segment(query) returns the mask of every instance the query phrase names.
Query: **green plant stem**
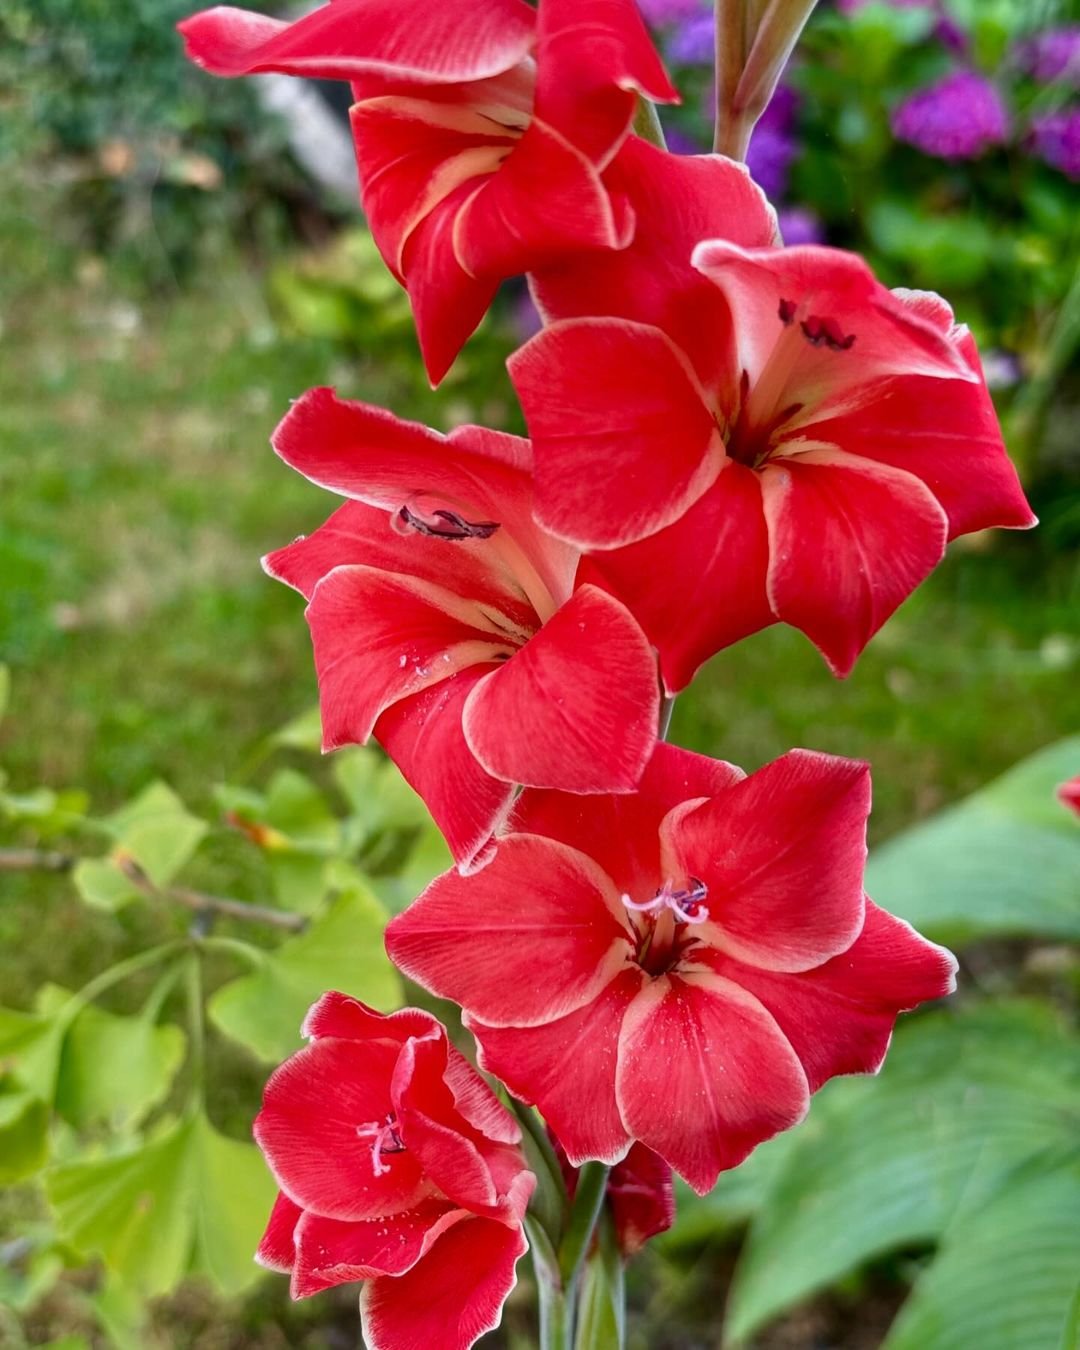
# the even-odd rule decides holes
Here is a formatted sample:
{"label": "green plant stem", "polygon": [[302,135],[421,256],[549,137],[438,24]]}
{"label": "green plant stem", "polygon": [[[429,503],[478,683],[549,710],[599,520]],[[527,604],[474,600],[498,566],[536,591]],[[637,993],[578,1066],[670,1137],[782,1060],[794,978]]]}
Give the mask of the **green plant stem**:
{"label": "green plant stem", "polygon": [[184,950],[188,945],[186,939],[176,939],[141,952],[112,966],[97,976],[72,995],[62,1010],[63,1015],[72,1016],[116,984]]}
{"label": "green plant stem", "polygon": [[525,1227],[529,1241],[538,1291],[539,1317],[539,1350],[573,1350],[573,1291],[568,1291],[561,1278],[557,1256],[544,1228],[531,1213],[525,1216]]}
{"label": "green plant stem", "polygon": [[562,1171],[556,1154],[543,1123],[531,1108],[513,1098],[509,1098],[510,1108],[520,1123],[541,1156],[552,1181],[566,1204],[567,1196]]}
{"label": "green plant stem", "polygon": [[217,952],[236,957],[256,970],[264,966],[267,960],[267,954],[264,950],[238,939],[215,935],[201,935],[191,939],[201,951]]}
{"label": "green plant stem", "polygon": [[767,106],[800,35],[816,4],[815,0],[744,0],[717,0],[717,99],[714,150],[737,160],[744,160],[754,127]]}
{"label": "green plant stem", "polygon": [[739,159],[743,158],[745,151],[739,154],[740,129],[735,118],[735,94],[743,70],[748,48],[748,0],[715,0],[716,107],[715,112],[714,151]]}
{"label": "green plant stem", "polygon": [[188,1102],[188,1109],[193,1112],[201,1108],[205,1099],[205,1073],[206,1057],[202,970],[201,960],[198,952],[193,950],[189,954],[185,971],[185,984],[187,1000],[187,1016],[189,1035],[189,1068],[190,1080]]}
{"label": "green plant stem", "polygon": [[[303,931],[308,922],[307,917],[292,912],[249,903],[228,897],[216,896],[182,887],[158,887],[129,856],[117,864],[134,887],[149,899],[176,904],[198,913],[208,913],[260,923],[294,932]],[[0,872],[38,870],[61,873],[71,871],[82,859],[78,854],[36,849],[0,849]]]}
{"label": "green plant stem", "polygon": [[603,1204],[610,1170],[608,1165],[597,1162],[587,1162],[579,1170],[577,1187],[571,1208],[566,1231],[559,1248],[559,1266],[564,1286],[570,1289],[575,1285],[593,1237]]}

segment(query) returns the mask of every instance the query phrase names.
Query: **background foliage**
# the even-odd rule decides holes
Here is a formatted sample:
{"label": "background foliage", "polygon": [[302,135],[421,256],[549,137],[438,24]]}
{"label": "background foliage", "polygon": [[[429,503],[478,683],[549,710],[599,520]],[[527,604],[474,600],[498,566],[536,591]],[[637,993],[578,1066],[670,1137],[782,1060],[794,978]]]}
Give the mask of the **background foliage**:
{"label": "background foliage", "polygon": [[[271,1193],[248,1129],[268,1067],[295,1047],[304,1006],[329,985],[389,1008],[410,997],[382,956],[381,924],[447,862],[444,848],[416,799],[376,751],[315,756],[314,682],[297,598],[261,576],[257,556],[320,522],[331,503],[272,459],[265,438],[292,395],[321,382],[443,426],[468,419],[515,424],[501,360],[530,317],[513,291],[438,396],[421,381],[407,310],[358,222],[328,210],[245,85],[211,82],[183,64],[170,27],[186,6],[160,0],[119,7],[84,0],[0,1],[0,151],[7,174],[0,212],[0,653],[10,668],[0,740],[0,1222],[0,1344],[65,1346],[328,1347],[356,1344],[355,1297],[346,1289],[296,1307],[249,1260]],[[850,681],[837,685],[797,633],[771,630],[718,657],[675,711],[678,741],[753,768],[796,743],[872,759],[876,774],[871,893],[962,955],[959,998],[903,1026],[881,1078],[832,1084],[799,1130],[762,1148],[703,1202],[682,1193],[678,1227],[631,1271],[631,1344],[659,1349],[737,1343],[769,1350],[1077,1350],[1080,1051],[1074,1024],[1080,980],[1080,824],[1053,797],[1054,785],[1076,773],[1080,482],[1076,445],[1076,185],[1032,155],[1023,129],[1037,105],[1072,106],[1073,88],[1039,89],[1015,71],[1014,44],[1071,14],[1067,5],[956,1],[948,11],[973,37],[969,60],[1001,85],[1013,120],[1009,141],[971,162],[946,163],[895,142],[889,117],[897,102],[955,61],[934,35],[926,7],[871,4],[847,16],[822,5],[788,81],[798,96],[781,207],[809,212],[831,241],[866,249],[889,280],[941,287],[1006,372],[1000,398],[1043,528],[1034,535],[977,539],[959,549],[877,638]],[[707,71],[687,62],[683,133],[700,135]],[[530,1344],[522,1305],[511,1304],[502,1343]]]}

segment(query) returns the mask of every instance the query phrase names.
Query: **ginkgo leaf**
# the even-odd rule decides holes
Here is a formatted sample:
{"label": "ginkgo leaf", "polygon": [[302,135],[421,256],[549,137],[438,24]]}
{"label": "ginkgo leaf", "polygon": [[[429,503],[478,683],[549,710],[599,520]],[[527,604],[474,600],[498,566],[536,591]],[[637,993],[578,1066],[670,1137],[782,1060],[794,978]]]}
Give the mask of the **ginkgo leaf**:
{"label": "ginkgo leaf", "polygon": [[123,1284],[148,1298],[172,1290],[187,1273],[208,1274],[223,1292],[235,1295],[259,1276],[252,1258],[277,1189],[255,1146],[228,1139],[216,1132],[203,1114],[192,1114],[180,1120],[149,1141],[123,1154],[58,1166],[47,1175],[46,1190],[61,1237],[83,1256],[97,1256]]}
{"label": "ginkgo leaf", "polygon": [[342,895],[306,931],[267,954],[259,969],[220,988],[209,1001],[209,1013],[216,1027],[270,1063],[282,1059],[301,1045],[300,1026],[310,1005],[326,990],[335,989],[354,995],[370,1005],[388,1011],[401,1005],[401,982],[384,952],[383,936],[388,914],[368,891],[358,887]]}

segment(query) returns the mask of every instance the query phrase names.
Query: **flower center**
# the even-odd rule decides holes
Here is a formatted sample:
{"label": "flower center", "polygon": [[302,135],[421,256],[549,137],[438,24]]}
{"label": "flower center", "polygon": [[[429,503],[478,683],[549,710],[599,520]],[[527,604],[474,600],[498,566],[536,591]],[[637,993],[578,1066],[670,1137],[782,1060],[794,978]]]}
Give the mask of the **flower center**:
{"label": "flower center", "polygon": [[679,922],[694,924],[703,922],[709,918],[709,911],[704,905],[708,892],[707,884],[691,876],[687,889],[675,889],[673,883],[668,879],[650,901],[636,902],[627,894],[621,895],[622,903],[629,909],[635,912],[657,915],[669,908]]}
{"label": "flower center", "polygon": [[385,1156],[406,1152],[406,1146],[398,1131],[396,1117],[392,1112],[387,1114],[383,1121],[370,1122],[356,1127],[357,1138],[372,1140],[370,1152],[373,1173],[376,1178],[386,1174],[391,1170],[389,1163],[384,1161]]}
{"label": "flower center", "polygon": [[710,915],[705,903],[709,891],[705,883],[691,876],[686,887],[679,889],[668,879],[649,901],[635,902],[628,893],[621,896],[623,905],[633,913],[645,916],[634,924],[638,937],[636,961],[649,975],[658,976],[674,968],[687,950],[697,942],[688,934],[687,927],[705,922]]}
{"label": "flower center", "polygon": [[787,423],[803,410],[805,403],[791,398],[801,370],[806,374],[807,347],[840,354],[852,351],[858,335],[845,333],[837,319],[831,316],[814,314],[794,299],[781,299],[776,313],[782,330],[752,386],[748,371],[742,370],[737,410],[726,429],[725,448],[729,457],[748,467],[758,469],[783,448]]}
{"label": "flower center", "polygon": [[411,529],[425,536],[452,541],[468,539],[489,539],[500,527],[499,522],[486,521],[470,522],[458,513],[446,508],[436,508],[425,514],[406,502],[392,519],[393,528],[402,535]]}

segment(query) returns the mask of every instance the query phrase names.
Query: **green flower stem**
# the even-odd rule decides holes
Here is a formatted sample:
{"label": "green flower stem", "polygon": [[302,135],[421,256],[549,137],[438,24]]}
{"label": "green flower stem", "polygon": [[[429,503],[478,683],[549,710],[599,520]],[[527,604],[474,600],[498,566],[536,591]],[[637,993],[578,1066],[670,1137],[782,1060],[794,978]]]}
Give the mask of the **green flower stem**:
{"label": "green flower stem", "polygon": [[743,70],[748,51],[750,15],[748,11],[749,0],[715,0],[716,107],[715,114],[714,151],[738,159],[744,158],[745,146],[740,154],[739,147],[742,136],[735,110],[735,95]]}
{"label": "green flower stem", "polygon": [[[568,1198],[562,1171],[544,1124],[532,1109],[510,1096],[508,1105],[521,1125],[526,1136],[526,1149],[534,1172],[539,1164],[543,1170],[543,1175],[538,1175],[538,1194],[534,1197],[536,1217],[543,1225],[551,1243],[560,1239],[568,1208]],[[537,1201],[540,1196],[553,1197],[553,1201],[544,1207]],[[542,1213],[542,1207],[553,1212]]]}
{"label": "green flower stem", "polygon": [[744,160],[753,128],[767,106],[798,39],[818,0],[717,0],[717,99],[714,150],[737,160]]}
{"label": "green flower stem", "polygon": [[593,1238],[604,1200],[610,1168],[606,1164],[588,1161],[579,1171],[577,1188],[571,1208],[566,1231],[559,1249],[559,1266],[564,1286],[569,1289],[574,1287]]}
{"label": "green flower stem", "polygon": [[530,1212],[524,1220],[530,1247],[538,1289],[539,1315],[539,1350],[573,1350],[573,1291],[568,1291],[561,1278],[557,1256],[545,1229]]}

